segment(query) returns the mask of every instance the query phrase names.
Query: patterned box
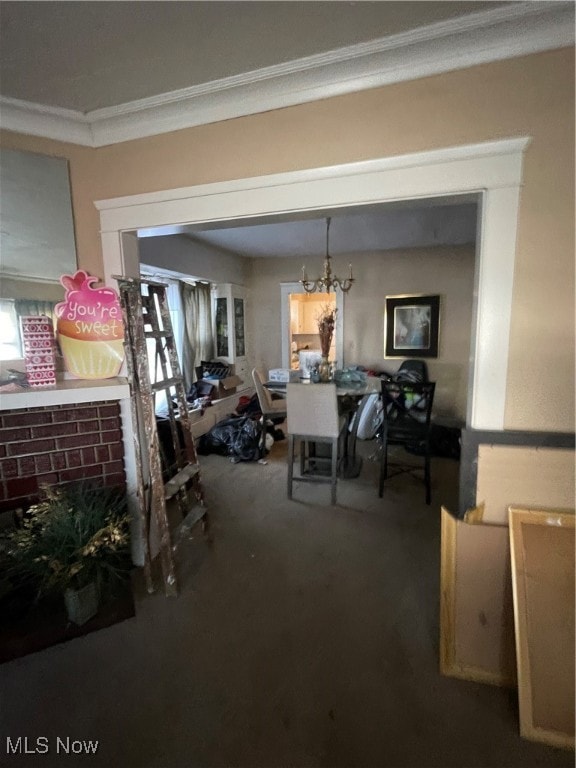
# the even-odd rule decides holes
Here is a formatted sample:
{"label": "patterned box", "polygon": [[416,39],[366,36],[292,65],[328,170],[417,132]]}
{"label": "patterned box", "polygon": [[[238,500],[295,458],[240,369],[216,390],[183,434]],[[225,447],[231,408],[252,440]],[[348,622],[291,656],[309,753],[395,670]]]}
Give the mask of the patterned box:
{"label": "patterned box", "polygon": [[51,386],[56,383],[56,363],[54,349],[54,333],[52,320],[46,316],[24,316],[20,318],[27,379],[30,387],[42,387]]}

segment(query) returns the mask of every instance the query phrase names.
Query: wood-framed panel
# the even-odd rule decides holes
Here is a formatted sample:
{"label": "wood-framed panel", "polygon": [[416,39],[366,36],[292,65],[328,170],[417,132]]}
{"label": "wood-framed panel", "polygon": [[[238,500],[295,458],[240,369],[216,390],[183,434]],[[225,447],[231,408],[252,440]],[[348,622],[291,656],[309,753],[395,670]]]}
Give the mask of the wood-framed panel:
{"label": "wood-framed panel", "polygon": [[464,514],[452,515],[448,510],[442,509],[441,549],[440,669],[444,675],[499,685],[515,685],[517,678],[508,509],[510,505],[535,507],[546,502],[546,507],[569,508],[574,507],[574,463],[573,434],[556,437],[552,446],[544,444],[525,445],[528,435],[518,436],[523,442],[510,445],[507,441],[508,433],[502,433],[495,439],[495,433],[485,433],[484,438],[491,436],[491,443],[476,443],[474,462],[475,505],[469,506]]}
{"label": "wood-framed panel", "polygon": [[516,685],[516,668],[513,612],[508,529],[506,525],[488,525],[460,520],[442,507],[441,518],[441,583],[440,606],[440,670],[443,675],[490,684],[511,687]]}
{"label": "wood-framed panel", "polygon": [[574,511],[540,510],[510,507],[509,524],[512,572],[521,736],[558,747],[575,748],[575,697],[574,690],[575,668],[575,590],[574,586],[575,548],[574,542],[575,520]]}

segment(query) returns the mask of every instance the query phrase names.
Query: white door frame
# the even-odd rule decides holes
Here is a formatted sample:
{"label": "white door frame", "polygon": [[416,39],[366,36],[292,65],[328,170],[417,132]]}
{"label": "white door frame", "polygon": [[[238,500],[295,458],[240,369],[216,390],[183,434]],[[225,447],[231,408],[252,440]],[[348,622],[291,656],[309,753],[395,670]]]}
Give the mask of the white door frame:
{"label": "white door frame", "polygon": [[[290,368],[291,356],[291,351],[289,347],[290,328],[289,301],[290,294],[299,293],[304,293],[303,286],[298,282],[280,283],[281,301],[281,331],[282,335],[281,356],[281,364],[283,368]],[[336,310],[337,308],[335,331],[335,346],[336,360],[340,368],[344,365],[343,351],[344,347],[343,338],[344,304],[344,295],[342,291],[336,290]]]}
{"label": "white door frame", "polygon": [[523,156],[530,140],[524,137],[442,149],[322,168],[236,180],[143,194],[95,202],[100,214],[105,280],[109,281],[114,274],[137,276],[139,267],[137,257],[125,235],[138,229],[163,225],[213,222],[245,219],[265,221],[270,216],[430,197],[476,193],[482,196],[480,229],[478,239],[474,318],[472,336],[467,425],[475,429],[500,430],[504,428],[509,338],[516,242],[517,218],[522,176]]}

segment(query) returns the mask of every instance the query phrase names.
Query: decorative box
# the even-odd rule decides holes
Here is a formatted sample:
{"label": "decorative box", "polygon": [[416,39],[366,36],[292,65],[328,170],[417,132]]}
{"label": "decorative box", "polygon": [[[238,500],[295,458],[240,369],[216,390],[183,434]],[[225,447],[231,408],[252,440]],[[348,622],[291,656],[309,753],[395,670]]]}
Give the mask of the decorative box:
{"label": "decorative box", "polygon": [[43,387],[55,385],[56,381],[56,362],[54,348],[54,332],[52,320],[46,316],[24,316],[20,318],[26,374],[30,387]]}

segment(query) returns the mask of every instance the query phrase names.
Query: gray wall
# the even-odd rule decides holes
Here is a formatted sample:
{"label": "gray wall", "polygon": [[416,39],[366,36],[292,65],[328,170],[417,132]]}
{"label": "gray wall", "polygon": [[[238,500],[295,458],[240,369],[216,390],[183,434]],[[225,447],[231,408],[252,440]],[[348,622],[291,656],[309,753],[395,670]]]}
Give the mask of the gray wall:
{"label": "gray wall", "polygon": [[141,238],[138,242],[141,263],[204,279],[214,283],[221,283],[226,282],[241,285],[246,285],[247,274],[249,263],[248,259],[200,243],[185,235],[172,235],[159,237]]}

